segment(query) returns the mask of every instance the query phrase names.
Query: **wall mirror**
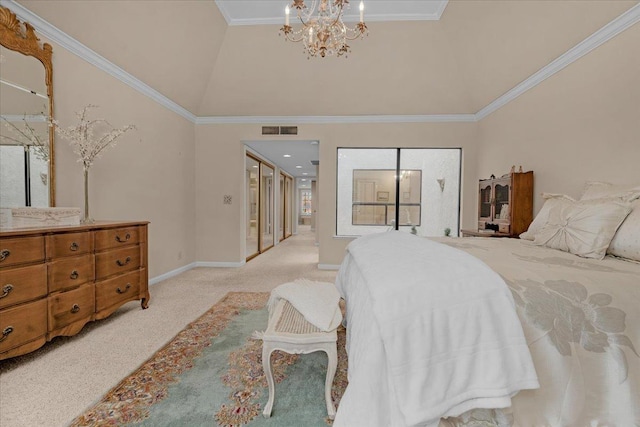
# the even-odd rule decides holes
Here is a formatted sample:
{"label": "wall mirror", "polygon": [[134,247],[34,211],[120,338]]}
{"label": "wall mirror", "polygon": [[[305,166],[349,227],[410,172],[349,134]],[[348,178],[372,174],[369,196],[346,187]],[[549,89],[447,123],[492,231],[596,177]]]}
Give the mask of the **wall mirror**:
{"label": "wall mirror", "polygon": [[0,7],[0,207],[22,207],[27,206],[42,207],[55,206],[54,131],[49,125],[49,119],[53,117],[52,48],[49,44],[40,42],[30,24],[19,20],[8,8]]}

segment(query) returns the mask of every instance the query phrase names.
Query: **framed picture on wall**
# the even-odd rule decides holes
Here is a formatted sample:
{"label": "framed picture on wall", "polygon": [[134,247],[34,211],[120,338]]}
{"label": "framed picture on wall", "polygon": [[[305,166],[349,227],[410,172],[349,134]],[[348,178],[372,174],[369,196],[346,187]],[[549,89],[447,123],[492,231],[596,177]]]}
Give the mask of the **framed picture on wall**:
{"label": "framed picture on wall", "polygon": [[389,192],[385,191],[378,191],[376,195],[377,201],[385,202],[389,201]]}

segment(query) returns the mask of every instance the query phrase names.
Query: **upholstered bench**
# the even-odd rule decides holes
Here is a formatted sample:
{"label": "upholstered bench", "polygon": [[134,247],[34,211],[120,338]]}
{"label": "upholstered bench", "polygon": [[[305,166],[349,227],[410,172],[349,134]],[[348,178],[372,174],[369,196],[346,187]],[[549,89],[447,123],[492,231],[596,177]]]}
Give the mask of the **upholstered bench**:
{"label": "upholstered bench", "polygon": [[270,317],[267,328],[263,336],[262,362],[269,389],[269,398],[263,412],[264,417],[269,418],[271,414],[275,397],[275,385],[271,368],[270,357],[273,350],[280,350],[290,354],[306,354],[318,351],[325,351],[328,356],[328,365],[325,383],[325,397],[327,410],[329,418],[333,419],[336,412],[331,397],[331,386],[336,372],[337,362],[337,334],[335,329],[329,332],[323,331],[307,321],[302,314],[295,309],[287,300],[280,299]]}

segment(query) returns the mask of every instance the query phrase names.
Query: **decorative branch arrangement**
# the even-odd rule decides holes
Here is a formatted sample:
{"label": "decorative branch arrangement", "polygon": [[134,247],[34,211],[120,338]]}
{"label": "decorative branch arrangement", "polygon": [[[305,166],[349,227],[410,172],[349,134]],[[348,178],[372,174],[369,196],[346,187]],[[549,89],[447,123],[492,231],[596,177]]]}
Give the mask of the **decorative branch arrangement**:
{"label": "decorative branch arrangement", "polygon": [[96,128],[107,126],[112,127],[105,119],[88,119],[88,110],[92,108],[99,108],[95,105],[89,104],[76,114],[80,122],[76,125],[65,128],[60,127],[58,122],[54,119],[52,122],[59,136],[69,141],[74,151],[79,157],[78,162],[83,162],[83,167],[86,171],[107,147],[113,146],[118,138],[129,130],[136,129],[135,125],[127,125],[117,129],[113,129],[104,133],[99,138],[95,134]]}
{"label": "decorative branch arrangement", "polygon": [[48,137],[40,135],[29,123],[29,118],[32,117],[25,114],[22,120],[23,124],[22,129],[3,116],[0,117],[4,122],[5,126],[15,137],[7,135],[0,135],[0,138],[4,139],[13,143],[21,145],[28,149],[32,149],[35,156],[40,160],[44,162],[49,162],[49,150]]}
{"label": "decorative branch arrangement", "polygon": [[115,145],[116,140],[122,135],[132,129],[136,129],[135,125],[127,125],[120,128],[104,132],[101,137],[96,136],[96,128],[113,127],[105,119],[94,119],[90,120],[88,117],[88,110],[97,106],[89,104],[76,114],[79,120],[79,124],[65,128],[61,128],[56,120],[52,120],[52,124],[55,128],[57,133],[63,138],[69,141],[74,151],[79,157],[78,162],[83,163],[84,179],[84,216],[83,223],[92,223],[95,221],[89,216],[88,187],[88,172],[95,159],[99,157],[104,150],[109,147]]}

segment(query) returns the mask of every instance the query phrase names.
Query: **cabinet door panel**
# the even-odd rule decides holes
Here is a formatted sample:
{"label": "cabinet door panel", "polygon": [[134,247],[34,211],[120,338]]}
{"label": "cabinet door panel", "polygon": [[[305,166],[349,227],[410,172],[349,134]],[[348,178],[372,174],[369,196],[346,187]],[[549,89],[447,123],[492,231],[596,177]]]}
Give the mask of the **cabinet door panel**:
{"label": "cabinet door panel", "polygon": [[492,216],[492,204],[493,200],[492,189],[491,183],[480,182],[479,199],[479,220],[490,221]]}

